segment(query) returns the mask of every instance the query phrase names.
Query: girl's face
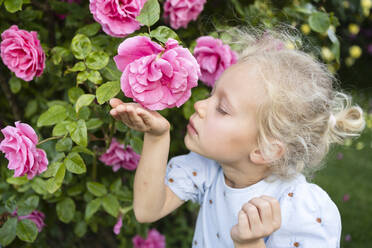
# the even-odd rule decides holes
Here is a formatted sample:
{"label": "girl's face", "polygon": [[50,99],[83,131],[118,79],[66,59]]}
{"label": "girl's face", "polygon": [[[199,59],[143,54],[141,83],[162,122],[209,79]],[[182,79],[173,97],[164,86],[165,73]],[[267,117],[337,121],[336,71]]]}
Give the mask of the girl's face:
{"label": "girl's face", "polygon": [[266,99],[266,95],[262,80],[258,77],[257,66],[240,63],[230,67],[224,72],[216,83],[210,96],[206,99],[196,102],[194,106],[196,112],[190,117],[190,121],[195,128],[197,133],[192,132],[188,127],[184,141],[186,146],[189,150],[222,163],[235,163],[249,160],[249,155],[251,151],[257,147],[257,107]]}

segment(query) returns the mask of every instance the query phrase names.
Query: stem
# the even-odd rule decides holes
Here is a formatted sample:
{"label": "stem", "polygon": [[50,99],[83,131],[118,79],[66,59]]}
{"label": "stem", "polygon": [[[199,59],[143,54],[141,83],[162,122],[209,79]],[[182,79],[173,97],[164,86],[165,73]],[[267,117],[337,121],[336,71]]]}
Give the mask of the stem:
{"label": "stem", "polygon": [[150,26],[147,26],[148,30],[149,35],[151,31]]}
{"label": "stem", "polygon": [[17,99],[16,101],[15,97],[10,90],[8,85],[4,78],[0,72],[0,83],[2,91],[3,91],[12,110],[13,115],[15,120],[21,120],[21,113],[19,108],[17,104]]}
{"label": "stem", "polygon": [[95,154],[93,157],[93,161],[92,176],[92,180],[95,181],[97,176],[97,159]]}
{"label": "stem", "polygon": [[40,145],[48,141],[61,138],[65,136],[52,136],[54,137],[50,137],[39,142],[37,145]]}

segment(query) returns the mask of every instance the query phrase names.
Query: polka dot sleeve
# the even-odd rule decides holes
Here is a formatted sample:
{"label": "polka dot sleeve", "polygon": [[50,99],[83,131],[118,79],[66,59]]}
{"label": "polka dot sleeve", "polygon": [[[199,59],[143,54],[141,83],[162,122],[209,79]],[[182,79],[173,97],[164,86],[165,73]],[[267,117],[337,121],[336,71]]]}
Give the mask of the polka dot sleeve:
{"label": "polka dot sleeve", "polygon": [[285,192],[279,200],[282,214],[282,223],[281,228],[269,236],[266,243],[266,248],[287,248],[291,247],[310,248],[340,248],[341,224],[341,220],[339,212],[336,206],[325,191],[315,184],[306,183],[302,183],[296,186],[293,186]]}
{"label": "polka dot sleeve", "polygon": [[213,177],[215,177],[217,173],[218,167],[215,161],[206,158],[196,153],[190,152],[189,154],[177,156],[172,158],[168,163],[166,172],[165,183],[180,199],[186,201],[190,200],[197,203],[201,204],[205,190],[209,187],[212,181]]}

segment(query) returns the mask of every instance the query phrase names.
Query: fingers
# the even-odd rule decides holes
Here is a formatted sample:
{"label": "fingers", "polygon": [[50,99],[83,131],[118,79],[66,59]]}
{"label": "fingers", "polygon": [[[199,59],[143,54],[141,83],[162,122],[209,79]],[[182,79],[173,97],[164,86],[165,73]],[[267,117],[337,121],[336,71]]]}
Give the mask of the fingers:
{"label": "fingers", "polygon": [[249,203],[253,204],[256,209],[258,210],[261,223],[266,226],[270,225],[273,216],[272,211],[271,205],[269,201],[265,198],[259,197],[261,198],[254,198],[249,201]]}
{"label": "fingers", "polygon": [[278,200],[272,197],[268,196],[261,196],[261,198],[267,200],[269,203],[271,207],[272,213],[272,222],[275,230],[279,229],[281,225],[281,212],[280,205]]}
{"label": "fingers", "polygon": [[112,98],[109,103],[110,103],[110,104],[112,108],[115,108],[119,105],[124,103],[120,100],[121,99],[116,98]]}
{"label": "fingers", "polygon": [[242,210],[244,211],[248,218],[249,225],[249,229],[251,232],[255,232],[262,229],[262,224],[260,218],[259,212],[255,205],[254,205],[249,202],[243,205]]}

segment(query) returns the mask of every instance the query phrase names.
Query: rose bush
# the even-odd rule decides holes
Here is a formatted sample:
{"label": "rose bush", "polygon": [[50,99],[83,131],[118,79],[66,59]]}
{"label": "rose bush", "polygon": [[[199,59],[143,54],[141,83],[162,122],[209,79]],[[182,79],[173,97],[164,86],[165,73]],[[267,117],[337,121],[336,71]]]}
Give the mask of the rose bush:
{"label": "rose bush", "polygon": [[[284,21],[304,30],[320,46],[327,46],[333,55],[327,65],[336,68],[340,62],[340,44],[332,28],[338,28],[337,17],[325,12],[321,1],[274,1],[270,2],[254,1],[249,4],[241,0],[233,1],[165,1],[149,0],[115,1],[111,0],[71,1],[52,0],[48,1],[0,1],[0,31],[2,35],[0,73],[0,127],[2,131],[0,138],[0,245],[14,247],[64,247],[83,246],[89,243],[104,247],[169,247],[190,247],[197,210],[197,205],[188,203],[162,221],[151,224],[138,224],[132,212],[134,171],[139,161],[142,145],[143,134],[132,130],[110,117],[108,101],[115,96],[126,102],[136,101],[147,108],[157,110],[172,123],[170,157],[187,152],[183,142],[187,120],[193,113],[193,106],[196,101],[207,97],[210,88],[224,70],[236,62],[235,51],[239,50],[229,33],[215,32],[215,26],[223,30],[226,25],[225,19],[234,20],[231,24],[262,23],[273,25],[278,21]],[[278,15],[276,9],[286,10],[286,15]],[[370,9],[364,4],[363,13]],[[65,19],[59,19],[57,15],[65,15]]]}

